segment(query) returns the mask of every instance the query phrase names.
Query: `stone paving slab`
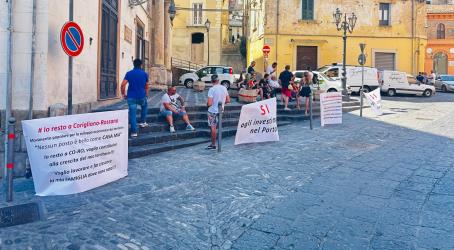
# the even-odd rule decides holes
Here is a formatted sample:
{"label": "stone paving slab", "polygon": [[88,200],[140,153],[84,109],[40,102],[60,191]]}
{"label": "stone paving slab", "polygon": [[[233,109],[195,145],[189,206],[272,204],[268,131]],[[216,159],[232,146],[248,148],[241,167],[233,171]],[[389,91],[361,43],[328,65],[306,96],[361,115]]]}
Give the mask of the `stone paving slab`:
{"label": "stone paving slab", "polygon": [[[434,120],[445,128],[428,123],[429,133],[421,131],[422,125],[416,124],[412,129],[393,124],[393,119],[367,117],[369,111],[365,110],[366,117],[361,119],[355,115],[344,115],[344,125],[321,128],[317,125],[311,132],[308,122],[295,123],[280,130],[281,142],[252,145],[233,146],[233,138],[226,139],[221,153],[208,152],[199,146],[168,152],[129,161],[129,177],[87,192],[75,195],[48,197],[35,197],[31,180],[21,179],[15,182],[15,203],[35,201],[40,202],[45,211],[45,218],[39,222],[0,229],[0,249],[7,249],[407,249],[454,249],[454,230],[452,223],[454,216],[454,196],[452,189],[454,178],[454,158],[448,154],[454,150],[454,130],[447,128],[447,124],[454,124],[454,112],[450,111]],[[0,206],[6,206],[2,195]],[[409,110],[408,119],[413,119]]]}

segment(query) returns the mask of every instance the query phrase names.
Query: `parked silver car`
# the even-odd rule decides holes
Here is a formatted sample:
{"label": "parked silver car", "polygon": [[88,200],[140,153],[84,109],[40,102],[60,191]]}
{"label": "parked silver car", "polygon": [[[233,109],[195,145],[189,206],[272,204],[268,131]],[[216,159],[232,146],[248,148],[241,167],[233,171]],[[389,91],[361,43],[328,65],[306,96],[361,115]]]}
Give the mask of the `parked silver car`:
{"label": "parked silver car", "polygon": [[443,92],[454,92],[454,75],[441,75],[437,77],[435,82],[434,85],[435,88],[440,90]]}

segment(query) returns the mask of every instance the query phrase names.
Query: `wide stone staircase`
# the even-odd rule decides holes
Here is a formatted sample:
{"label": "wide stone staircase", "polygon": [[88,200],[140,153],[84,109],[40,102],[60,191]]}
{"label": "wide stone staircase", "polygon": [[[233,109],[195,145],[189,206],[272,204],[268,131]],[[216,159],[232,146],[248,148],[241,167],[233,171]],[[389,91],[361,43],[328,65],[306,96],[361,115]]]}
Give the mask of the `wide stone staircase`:
{"label": "wide stone staircase", "polygon": [[[158,116],[159,112],[158,108],[152,108],[148,110],[147,122],[151,126],[139,129],[139,137],[129,139],[129,158],[136,158],[148,155],[201,144],[208,144],[210,140],[210,131],[207,122],[207,110],[206,106],[197,106],[187,107],[187,111],[192,124],[197,129],[194,131],[186,131],[184,122],[180,120],[175,121],[175,125],[176,133],[170,133],[168,124],[163,118]],[[223,137],[235,136],[242,106],[238,103],[234,103],[226,106],[225,111],[223,115],[222,132]],[[304,111],[296,110],[294,104],[289,106],[293,110],[284,112],[283,105],[278,105],[278,126],[284,126],[289,124],[293,121],[307,120],[310,118],[304,115]],[[343,102],[343,111],[348,112],[359,109],[359,102],[354,100],[347,102]],[[320,117],[320,106],[318,102],[314,102],[313,117]]]}

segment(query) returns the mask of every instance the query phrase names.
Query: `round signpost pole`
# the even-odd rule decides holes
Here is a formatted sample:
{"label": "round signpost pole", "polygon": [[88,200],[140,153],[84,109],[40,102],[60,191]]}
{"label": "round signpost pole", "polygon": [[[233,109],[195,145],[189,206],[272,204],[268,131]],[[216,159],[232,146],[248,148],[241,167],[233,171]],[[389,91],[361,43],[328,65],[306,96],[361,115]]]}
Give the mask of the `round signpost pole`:
{"label": "round signpost pole", "polygon": [[[72,87],[73,83],[72,79],[73,71],[73,60],[72,56],[69,56],[68,69],[68,102],[67,106],[68,110],[68,115],[71,115],[73,110],[72,103]],[[73,21],[73,0],[69,0],[69,21]]]}
{"label": "round signpost pole", "polygon": [[366,57],[364,53],[364,52],[366,45],[367,44],[361,43],[360,44],[361,55],[359,57],[359,62],[362,67],[362,83],[360,93],[360,117],[364,116],[363,115],[363,106],[364,82],[364,65],[366,61]]}

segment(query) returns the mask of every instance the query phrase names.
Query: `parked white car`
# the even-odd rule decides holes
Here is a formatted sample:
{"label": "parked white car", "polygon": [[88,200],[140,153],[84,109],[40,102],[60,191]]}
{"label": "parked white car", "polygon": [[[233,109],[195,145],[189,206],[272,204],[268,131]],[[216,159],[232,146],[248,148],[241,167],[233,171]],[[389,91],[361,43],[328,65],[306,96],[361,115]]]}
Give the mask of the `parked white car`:
{"label": "parked white car", "polygon": [[[314,78],[318,79],[314,82],[318,83],[311,86],[313,89],[317,89],[323,92],[342,92],[342,83],[339,78],[338,80],[331,78],[320,72],[314,71],[313,72]],[[305,72],[309,72],[306,70],[298,70],[293,72],[295,76],[295,82],[300,82]],[[350,95],[351,91],[351,90],[349,86],[347,86],[347,91]]]}
{"label": "parked white car", "polygon": [[414,76],[409,75],[404,72],[394,71],[383,71],[379,73],[382,84],[381,87],[381,91],[386,93],[390,96],[394,96],[397,94],[410,94],[428,97],[433,96],[436,92],[435,87],[431,85],[422,84],[418,82]]}
{"label": "parked white car", "polygon": [[211,76],[214,74],[218,74],[220,83],[229,89],[231,85],[235,82],[235,78],[233,74],[233,68],[226,66],[218,66],[214,65],[212,66],[207,66],[200,69],[196,71],[184,74],[179,78],[179,83],[182,84],[188,88],[192,88],[194,83],[200,79],[202,81],[206,83],[211,83]]}
{"label": "parked white car", "polygon": [[[347,76],[347,85],[351,90],[352,92],[359,93],[362,85],[362,67],[354,66],[346,66],[347,73],[346,78]],[[380,87],[378,79],[378,71],[376,68],[368,67],[364,67],[364,92],[369,92],[375,89]],[[320,72],[332,79],[341,81],[342,71],[342,65],[336,64],[328,65],[318,69],[317,72]]]}

